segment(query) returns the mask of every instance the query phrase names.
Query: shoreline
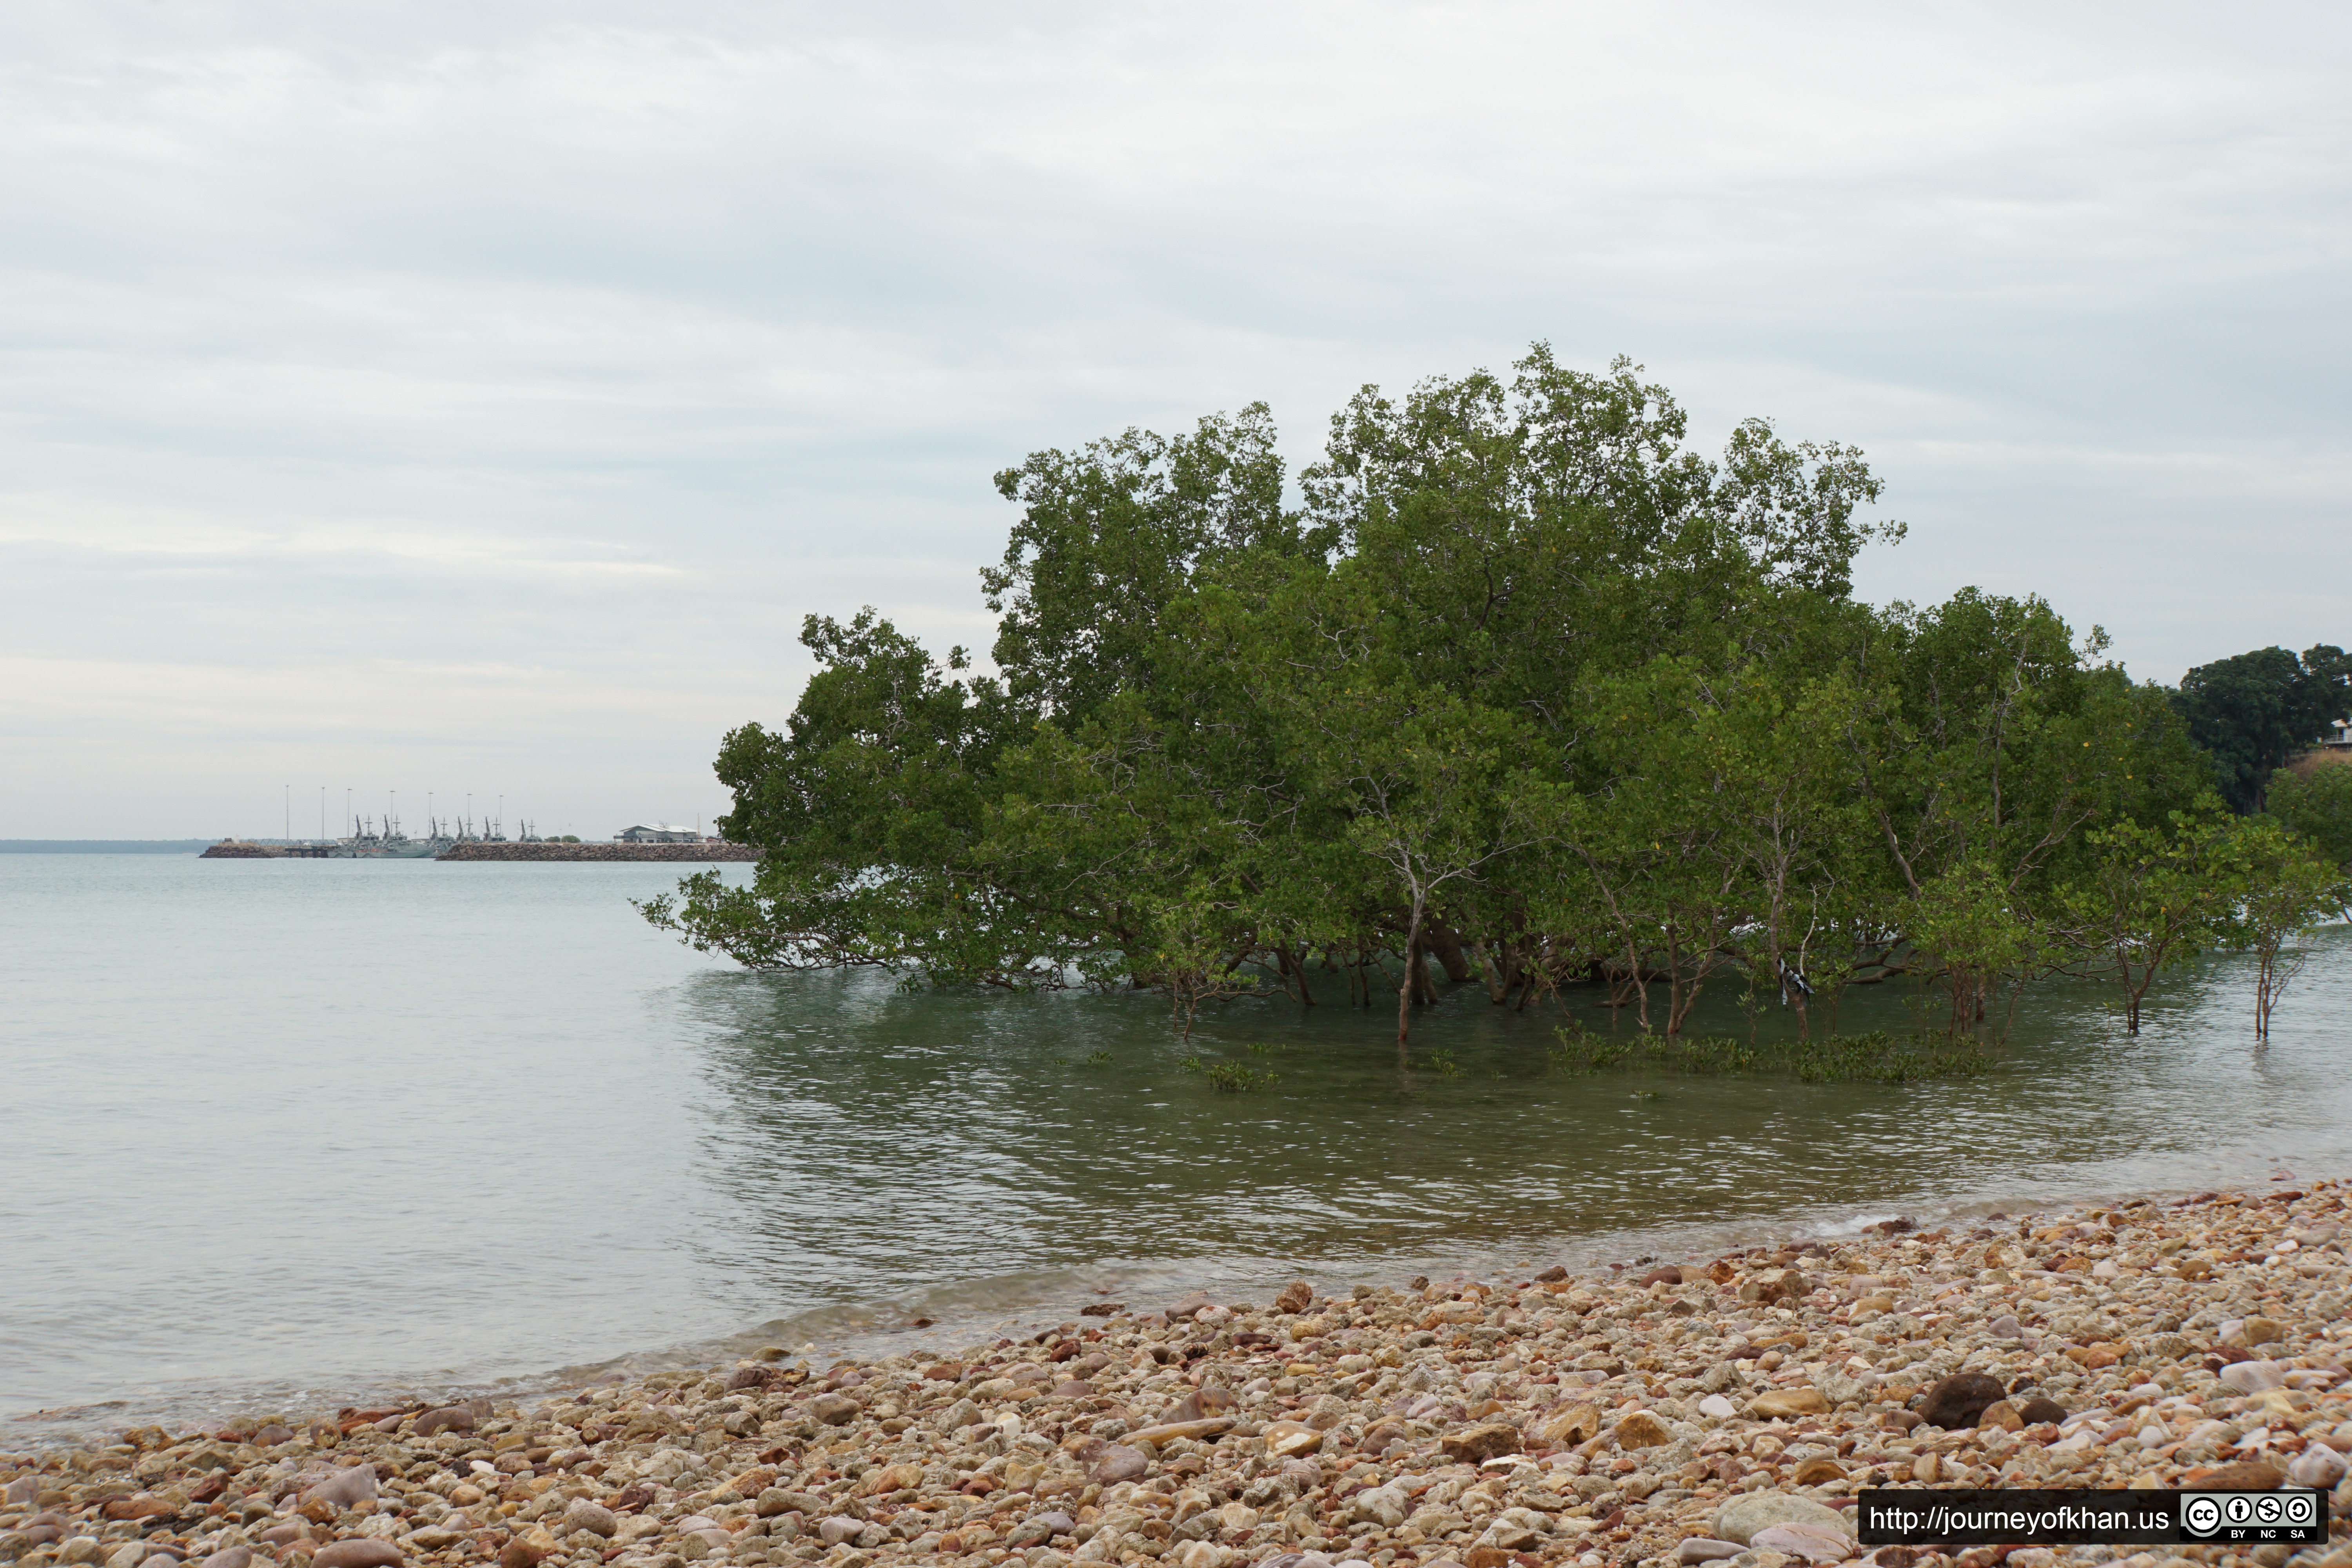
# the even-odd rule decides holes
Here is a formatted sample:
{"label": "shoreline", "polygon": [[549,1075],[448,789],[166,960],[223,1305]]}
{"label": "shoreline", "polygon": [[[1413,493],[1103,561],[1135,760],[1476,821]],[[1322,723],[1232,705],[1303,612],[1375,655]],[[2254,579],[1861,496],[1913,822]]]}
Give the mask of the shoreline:
{"label": "shoreline", "polygon": [[[2143,1199],[1937,1231],[1874,1230],[1659,1267],[1364,1287],[1328,1298],[1300,1283],[1267,1302],[1072,1302],[1065,1321],[1029,1336],[802,1365],[781,1345],[719,1368],[606,1377],[539,1401],[282,1415],[199,1433],[148,1427],[114,1445],[0,1457],[0,1561],[168,1568],[162,1556],[231,1568],[679,1567],[711,1556],[743,1564],[936,1563],[1245,1568],[1307,1552],[1391,1568],[1656,1564],[1733,1556],[1742,1568],[1775,1568],[1867,1555],[1840,1532],[1841,1501],[1864,1484],[2168,1486],[2231,1464],[2238,1484],[2343,1485],[2352,1435],[2346,1184],[2332,1180],[2165,1202]],[[2096,1559],[2076,1549],[2011,1556],[2021,1568]],[[2252,1556],[2193,1548],[2189,1559],[2278,1568]]]}

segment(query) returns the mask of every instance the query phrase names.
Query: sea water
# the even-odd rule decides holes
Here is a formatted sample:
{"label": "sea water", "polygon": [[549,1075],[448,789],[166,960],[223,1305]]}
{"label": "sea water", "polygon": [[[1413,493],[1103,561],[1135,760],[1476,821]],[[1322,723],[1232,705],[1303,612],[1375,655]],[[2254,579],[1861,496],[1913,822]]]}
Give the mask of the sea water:
{"label": "sea water", "polygon": [[[2330,1174],[2352,1169],[2352,932],[2327,931],[2259,1050],[2244,961],[2210,962],[2166,981],[2136,1038],[2123,1035],[2109,990],[2054,984],[2028,997],[1990,1073],[1907,1086],[1563,1070],[1549,1051],[1564,1017],[1606,1032],[1613,1016],[1584,992],[1520,1013],[1465,984],[1419,1014],[1401,1067],[1391,997],[1364,1011],[1326,976],[1318,1006],[1259,1000],[1204,1010],[1187,1040],[1150,996],[909,992],[886,973],[758,974],[677,945],[630,907],[679,875],[666,865],[200,860],[188,856],[0,856],[0,1447],[142,1421],[304,1410],[394,1394],[541,1387],[601,1368],[715,1360],[760,1344],[959,1346],[1008,1323],[1059,1321],[1104,1298],[1142,1305],[1197,1285],[1251,1296],[1299,1275],[1328,1288],[1365,1280],[1676,1256],[1874,1221]],[[1847,1000],[1840,1027],[1909,1026],[1915,999],[1892,989]],[[1706,1029],[1744,1034],[1751,1026],[1723,984],[1701,1006]],[[1225,1091],[1186,1063],[1244,1066],[1260,1087]]]}

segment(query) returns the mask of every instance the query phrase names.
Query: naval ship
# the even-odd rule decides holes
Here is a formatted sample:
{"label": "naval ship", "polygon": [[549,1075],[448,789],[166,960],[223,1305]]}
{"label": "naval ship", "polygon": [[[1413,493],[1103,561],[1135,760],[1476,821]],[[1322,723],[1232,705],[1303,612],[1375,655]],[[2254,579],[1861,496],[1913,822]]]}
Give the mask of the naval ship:
{"label": "naval ship", "polygon": [[[478,826],[461,815],[452,825],[428,816],[425,834],[421,838],[406,836],[397,816],[389,811],[380,830],[372,817],[363,816],[353,818],[352,834],[337,841],[331,857],[354,858],[430,858],[460,843],[508,843],[501,821],[487,820]],[[523,824],[520,843],[540,841],[528,821]]]}

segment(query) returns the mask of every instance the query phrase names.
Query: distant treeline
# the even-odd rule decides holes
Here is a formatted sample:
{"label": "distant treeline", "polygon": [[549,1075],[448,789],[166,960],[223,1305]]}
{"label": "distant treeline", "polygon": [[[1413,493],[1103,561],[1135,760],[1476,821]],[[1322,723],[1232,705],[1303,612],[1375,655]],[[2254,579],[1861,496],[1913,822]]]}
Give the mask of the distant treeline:
{"label": "distant treeline", "polygon": [[[1042,451],[996,479],[1021,513],[1002,563],[982,573],[997,675],[971,675],[964,649],[937,658],[870,610],[803,626],[820,666],[782,731],[751,723],[727,736],[717,764],[736,802],[723,831],[766,852],[749,887],[698,875],[646,911],[695,945],[766,967],[885,966],[932,984],[1158,989],[1187,1023],[1205,998],[1286,992],[1305,1005],[1395,995],[1399,1034],[1444,976],[1522,1007],[1574,982],[1602,984],[1649,1029],[1678,1034],[1703,988],[1723,985],[1809,1014],[1843,987],[1907,976],[1938,988],[1955,1031],[1997,1024],[2021,984],[2055,971],[2111,976],[2132,1010],[2160,967],[2215,942],[2267,943],[2271,957],[2341,889],[2341,870],[2273,818],[2233,816],[2172,692],[2136,682],[2043,601],[1964,590],[1940,605],[1869,607],[1849,592],[1857,552],[1904,530],[1864,516],[1882,488],[1855,447],[1786,440],[1760,419],[1740,425],[1717,461],[1686,449],[1685,414],[1623,361],[1599,375],[1562,368],[1540,344],[1505,379],[1483,373],[1425,382],[1400,399],[1368,386],[1333,418],[1323,457],[1290,479],[1263,405],[1171,437],[1134,430],[1072,452]],[[2293,907],[2254,908],[2254,889],[2294,887]],[[2178,694],[2194,715],[2214,681]]]}

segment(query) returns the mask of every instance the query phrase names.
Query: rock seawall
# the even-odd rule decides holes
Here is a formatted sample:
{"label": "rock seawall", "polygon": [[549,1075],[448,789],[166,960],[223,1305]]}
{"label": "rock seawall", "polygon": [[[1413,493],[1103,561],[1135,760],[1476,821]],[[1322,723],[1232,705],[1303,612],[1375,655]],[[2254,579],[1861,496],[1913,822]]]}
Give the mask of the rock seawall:
{"label": "rock seawall", "polygon": [[759,860],[761,852],[754,847],[719,841],[696,843],[637,844],[600,842],[587,843],[467,843],[457,845],[435,857],[436,860],[585,862],[597,861],[711,862],[744,862]]}
{"label": "rock seawall", "polygon": [[1654,1268],[1344,1289],[1327,1296],[1298,1281],[1260,1305],[1190,1297],[1153,1310],[1074,1300],[1067,1321],[963,1347],[812,1365],[774,1346],[727,1367],[593,1381],[531,1405],[454,1398],[186,1432],[144,1426],[110,1447],[0,1459],[0,1557],[29,1566],[244,1568],[656,1568],[958,1563],[959,1568],[1681,1568],[1727,1559],[1737,1568],[2073,1568],[2116,1559],[2106,1548],[1866,1551],[1853,1541],[1852,1495],[1860,1487],[2309,1486],[2334,1490],[2334,1540],[2299,1553],[2168,1548],[2124,1557],[2116,1568],[2345,1568],[2352,1390],[2347,1373],[2345,1187],[2093,1204],[2064,1213],[1921,1233],[1893,1220],[1857,1238],[1815,1239]]}

